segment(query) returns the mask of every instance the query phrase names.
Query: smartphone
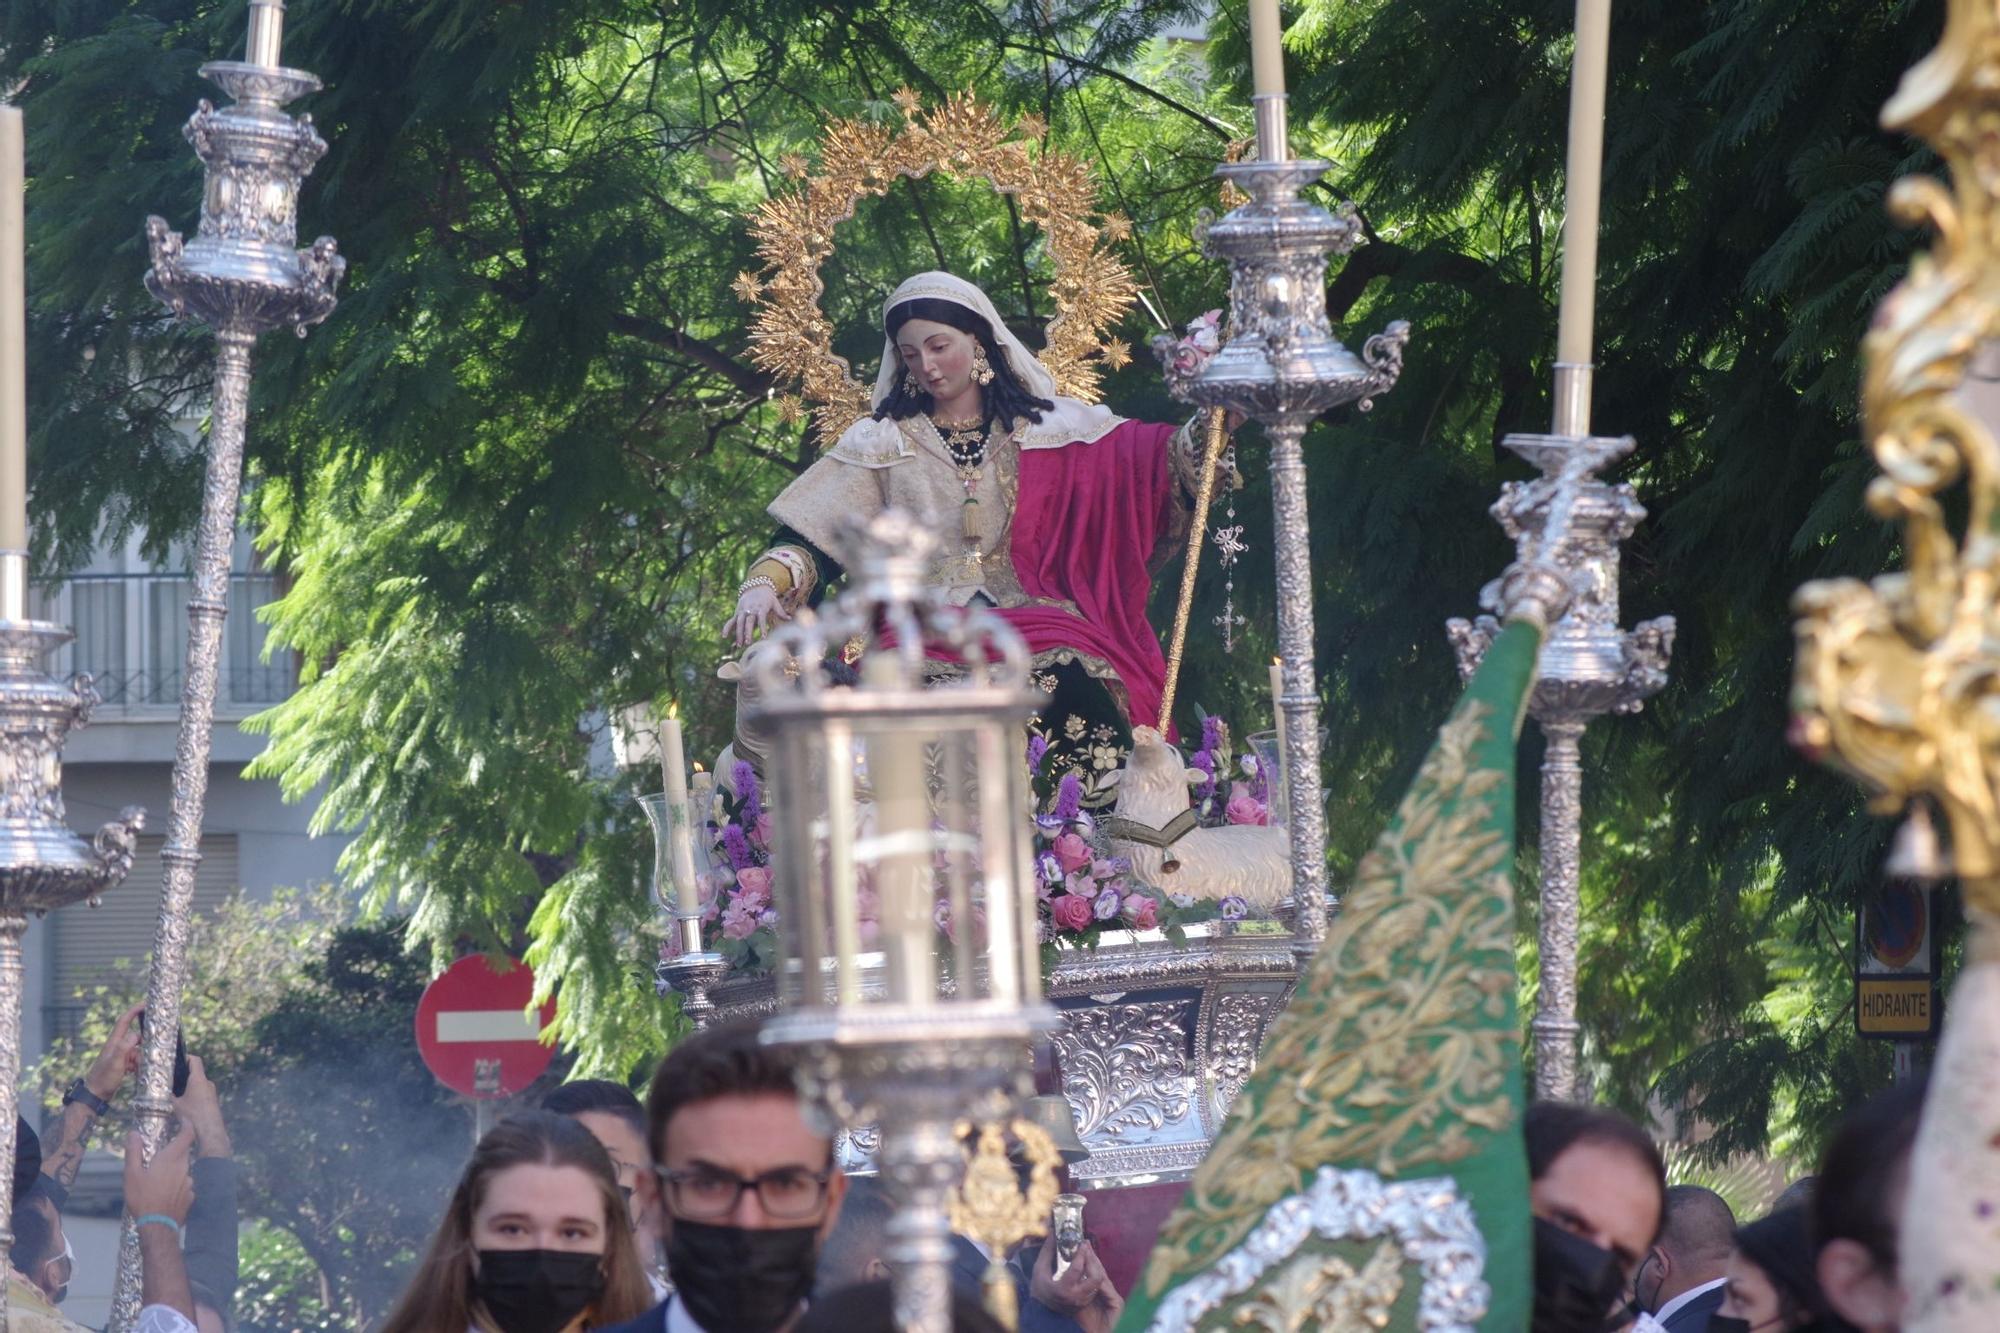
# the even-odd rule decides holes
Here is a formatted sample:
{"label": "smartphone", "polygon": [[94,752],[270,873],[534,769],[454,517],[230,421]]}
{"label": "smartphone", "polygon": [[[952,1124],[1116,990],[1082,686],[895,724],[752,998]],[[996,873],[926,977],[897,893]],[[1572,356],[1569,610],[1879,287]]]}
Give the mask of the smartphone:
{"label": "smartphone", "polygon": [[[175,1046],[173,1062],[172,1095],[177,1098],[185,1095],[190,1074],[190,1069],[183,1035],[177,1027],[175,1038]],[[140,1046],[144,1048],[146,1028],[146,1013],[141,1009],[139,1017]]]}
{"label": "smartphone", "polygon": [[1053,1262],[1053,1276],[1060,1277],[1073,1262],[1085,1237],[1083,1225],[1083,1213],[1086,1200],[1081,1194],[1059,1194],[1052,1208],[1051,1225],[1055,1241],[1055,1252]]}

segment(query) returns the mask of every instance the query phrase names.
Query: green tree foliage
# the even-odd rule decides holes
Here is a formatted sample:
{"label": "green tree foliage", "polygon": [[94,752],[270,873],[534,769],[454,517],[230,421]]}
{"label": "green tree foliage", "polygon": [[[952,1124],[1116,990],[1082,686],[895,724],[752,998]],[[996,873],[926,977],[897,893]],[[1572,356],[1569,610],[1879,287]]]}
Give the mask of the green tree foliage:
{"label": "green tree foliage", "polygon": [[[1672,683],[1639,717],[1601,720],[1586,737],[1586,912],[1590,919],[1581,999],[1602,1092],[1638,1110],[1656,1086],[1700,1109],[1715,1157],[1783,1135],[1810,1150],[1832,1117],[1887,1074],[1887,1051],[1856,1043],[1844,977],[1855,897],[1876,881],[1884,828],[1862,813],[1855,789],[1782,745],[1791,657],[1789,595],[1806,578],[1875,572],[1894,558],[1887,534],[1859,508],[1871,464],[1856,438],[1857,346],[1873,304],[1899,274],[1909,246],[1880,208],[1887,181],[1929,161],[1873,123],[1897,76],[1935,41],[1937,12],[1910,4],[1634,1],[1613,18],[1595,428],[1638,438],[1623,472],[1652,514],[1625,550],[1625,620],[1673,612],[1680,625]],[[1367,798],[1395,789],[1454,684],[1436,630],[1508,556],[1501,533],[1474,517],[1503,479],[1528,473],[1496,448],[1503,433],[1548,429],[1571,6],[1557,2],[1403,7],[1321,1],[1302,7],[1291,39],[1299,96],[1318,146],[1340,162],[1331,189],[1361,202],[1372,237],[1330,286],[1336,316],[1366,328],[1394,311],[1418,324],[1404,381],[1367,422],[1326,432],[1314,493],[1322,659],[1334,663],[1333,773],[1376,773]],[[1359,820],[1340,839],[1350,854],[1367,834]]]}
{"label": "green tree foliage", "polygon": [[[239,1306],[251,1328],[364,1328],[387,1311],[436,1222],[470,1144],[471,1116],[422,1066],[411,1020],[429,973],[422,956],[411,952],[398,918],[363,926],[341,924],[337,896],[284,893],[267,905],[233,901],[196,928],[183,1025],[188,1045],[217,1084],[239,1169],[239,1208],[249,1226]],[[86,997],[90,1010],[76,1037],[54,1045],[35,1071],[48,1108],[100,1044],[113,1018],[144,995],[143,967],[127,963]],[[116,1127],[99,1140],[113,1146],[123,1140]]]}
{"label": "green tree foliage", "polygon": [[[1217,202],[1208,169],[1246,127],[1242,11],[1223,6],[1207,53],[1155,36],[1199,7],[1185,0],[924,6],[709,0],[659,6],[592,0],[373,6],[342,1],[294,9],[287,54],[329,81],[309,105],[333,147],[304,192],[306,233],[333,233],[354,265],[340,311],[305,343],[262,347],[252,441],[262,533],[295,580],[273,628],[306,661],[305,688],[272,715],[264,771],[300,797],[324,783],[321,824],[355,832],[346,877],[443,954],[458,942],[509,943],[529,912],[536,961],[560,981],[565,1035],[587,1063],[622,1069],[672,1031],[671,1005],[651,998],[643,840],[624,785],[591,779],[603,708],[664,694],[680,699],[700,754],[718,748],[729,721],[715,629],[765,526],[760,506],[822,443],[774,414],[730,279],[751,263],[742,212],[786,185],[783,165],[831,115],[889,118],[903,84],[933,101],[965,86],[1050,123],[1051,142],[1090,159],[1136,229],[1129,256],[1170,320],[1222,303],[1225,280],[1192,243],[1196,211]],[[1855,342],[1907,249],[1880,214],[1884,184],[1922,156],[1873,127],[1874,110],[1937,29],[1932,11],[1865,0],[1632,0],[1614,23],[1597,424],[1640,441],[1624,472],[1654,515],[1627,549],[1626,616],[1680,616],[1675,681],[1644,715],[1597,724],[1587,742],[1591,941],[1584,999],[1601,1086],[1634,1107],[1658,1084],[1701,1107],[1719,1152],[1821,1127],[1886,1061],[1851,1040],[1838,981],[1848,905],[1872,875],[1881,837],[1848,788],[1783,747],[1789,593],[1802,578],[1882,568],[1891,546],[1857,507],[1869,467],[1854,422]],[[1403,383],[1369,416],[1330,420],[1309,441],[1336,864],[1344,870],[1375,833],[1456,688],[1440,622],[1468,612],[1509,551],[1483,510],[1519,465],[1496,448],[1504,432],[1547,428],[1571,6],[1562,2],[1313,0],[1290,11],[1296,138],[1338,162],[1320,197],[1358,202],[1369,240],[1330,280],[1329,307],[1355,339],[1398,317],[1417,326]],[[240,48],[241,8],[170,0],[17,0],[5,14],[0,75],[28,77],[40,540],[71,552],[99,520],[184,523],[193,462],[167,428],[201,393],[200,339],[165,328],[139,289],[138,219],[149,210],[192,224],[197,170],[171,128],[195,94],[194,65]],[[825,268],[828,315],[857,366],[873,365],[875,302],[905,272],[942,263],[987,283],[1009,318],[1034,328],[1040,252],[990,197],[933,178],[860,209]],[[1236,584],[1254,629],[1233,659],[1196,634],[1184,698],[1242,719],[1260,695],[1270,607],[1268,503],[1254,442],[1239,506],[1255,547]],[[1128,414],[1173,412],[1143,365],[1108,385]],[[1219,609],[1212,584],[1197,601],[1197,627]]]}

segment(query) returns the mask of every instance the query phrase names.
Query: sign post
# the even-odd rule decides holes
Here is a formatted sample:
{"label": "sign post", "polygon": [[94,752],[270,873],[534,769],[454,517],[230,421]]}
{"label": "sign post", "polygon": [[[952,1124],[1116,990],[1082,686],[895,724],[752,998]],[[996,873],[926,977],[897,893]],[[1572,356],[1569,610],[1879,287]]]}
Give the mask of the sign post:
{"label": "sign post", "polygon": [[497,969],[485,954],[461,958],[428,985],[417,1007],[415,1026],[419,1051],[426,1066],[443,1085],[474,1101],[476,1139],[482,1137],[488,1122],[487,1103],[520,1093],[547,1069],[555,1049],[540,1039],[556,1015],[553,997],[536,1010],[529,1010],[535,987],[533,971],[519,960],[501,959],[505,971]]}
{"label": "sign post", "polygon": [[1864,904],[1857,915],[1856,1018],[1859,1035],[1895,1042],[1895,1082],[1902,1083],[1915,1076],[1916,1043],[1935,1037],[1940,1027],[1941,1007],[1936,984],[1937,967],[1932,894],[1927,887],[1909,879],[1892,879]]}

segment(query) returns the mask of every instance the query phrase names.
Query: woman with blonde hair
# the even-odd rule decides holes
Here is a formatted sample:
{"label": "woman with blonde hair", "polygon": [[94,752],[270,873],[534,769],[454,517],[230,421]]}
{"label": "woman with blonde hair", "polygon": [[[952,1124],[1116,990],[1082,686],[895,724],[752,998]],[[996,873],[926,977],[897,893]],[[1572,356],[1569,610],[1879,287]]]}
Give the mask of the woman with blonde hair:
{"label": "woman with blonde hair", "polygon": [[654,1303],[632,1241],[628,1213],[610,1160],[594,1135],[571,1119],[545,1112],[531,1112],[504,1120],[479,1142],[452,1196],[445,1215],[409,1285],[380,1333],[574,1333],[630,1320]]}

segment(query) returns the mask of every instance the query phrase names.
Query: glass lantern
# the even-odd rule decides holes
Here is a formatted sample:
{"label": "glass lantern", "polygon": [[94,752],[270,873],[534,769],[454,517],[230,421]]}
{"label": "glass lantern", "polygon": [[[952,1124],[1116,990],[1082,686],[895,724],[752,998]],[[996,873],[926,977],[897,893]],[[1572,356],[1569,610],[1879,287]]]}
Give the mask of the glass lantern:
{"label": "glass lantern", "polygon": [[898,1207],[886,1255],[898,1279],[898,1324],[905,1330],[946,1329],[951,1249],[945,1202],[963,1164],[953,1125],[1008,1116],[1031,1089],[1030,1043],[1060,1023],[1042,996],[1029,837],[1030,809],[1024,726],[1036,706],[1026,643],[999,617],[984,609],[951,607],[932,589],[938,535],[905,512],[890,509],[845,532],[849,588],[818,616],[802,613],[753,650],[745,664],[759,695],[757,723],[771,738],[766,786],[777,826],[773,862],[783,955],[778,977],[780,1010],[763,1028],[764,1041],[799,1048],[807,1094],[848,1126],[880,1124],[878,1165]]}

